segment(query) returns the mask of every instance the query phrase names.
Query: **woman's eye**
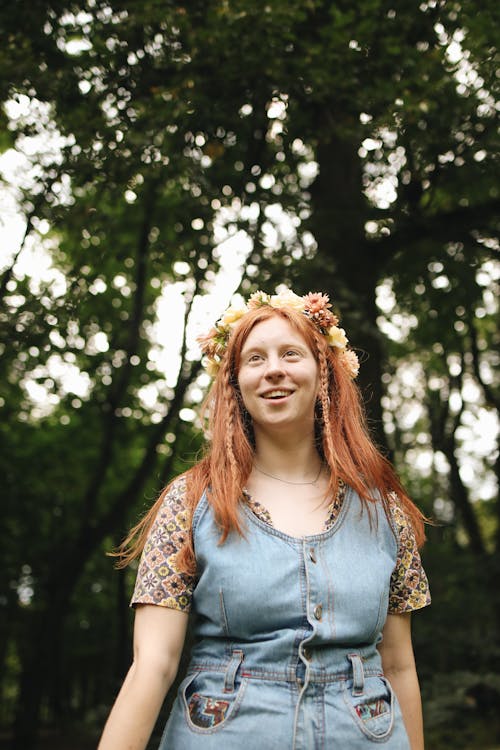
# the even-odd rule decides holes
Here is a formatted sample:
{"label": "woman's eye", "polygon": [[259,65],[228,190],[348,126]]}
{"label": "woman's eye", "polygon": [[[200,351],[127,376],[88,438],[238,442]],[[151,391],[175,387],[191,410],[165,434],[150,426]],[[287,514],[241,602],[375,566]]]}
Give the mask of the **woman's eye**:
{"label": "woman's eye", "polygon": [[297,351],[293,350],[287,350],[289,351],[285,352],[285,357],[298,357],[299,355]]}

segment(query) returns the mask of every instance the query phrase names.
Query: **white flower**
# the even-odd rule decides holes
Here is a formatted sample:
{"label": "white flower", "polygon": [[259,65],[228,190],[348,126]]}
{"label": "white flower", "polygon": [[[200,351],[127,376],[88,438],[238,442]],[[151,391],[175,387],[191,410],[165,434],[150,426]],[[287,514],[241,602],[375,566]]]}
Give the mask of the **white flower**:
{"label": "white flower", "polygon": [[336,326],[332,326],[332,327],[328,329],[328,342],[329,346],[344,349],[348,342],[344,329],[340,328]]}
{"label": "white flower", "polygon": [[258,291],[253,293],[250,297],[248,301],[248,309],[254,309],[260,307],[264,305],[270,305],[270,296],[266,293],[262,291]]}
{"label": "white flower", "polygon": [[275,308],[289,307],[298,312],[303,312],[305,308],[305,303],[304,298],[297,295],[290,290],[286,290],[276,295],[272,295],[270,299],[270,305]]}

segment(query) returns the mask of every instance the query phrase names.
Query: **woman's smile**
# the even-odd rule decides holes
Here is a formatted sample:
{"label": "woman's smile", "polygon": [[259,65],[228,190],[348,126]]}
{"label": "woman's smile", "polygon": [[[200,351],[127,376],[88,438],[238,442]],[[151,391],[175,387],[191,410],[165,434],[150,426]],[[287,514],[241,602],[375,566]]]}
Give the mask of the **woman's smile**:
{"label": "woman's smile", "polygon": [[274,389],[261,395],[265,399],[275,401],[281,401],[286,398],[287,398],[293,394],[293,391],[289,390],[281,389]]}

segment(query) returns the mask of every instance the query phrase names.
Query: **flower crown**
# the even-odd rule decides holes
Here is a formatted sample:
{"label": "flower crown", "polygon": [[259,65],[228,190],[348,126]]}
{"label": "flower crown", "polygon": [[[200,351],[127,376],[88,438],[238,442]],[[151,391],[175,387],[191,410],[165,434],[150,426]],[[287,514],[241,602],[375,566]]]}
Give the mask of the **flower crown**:
{"label": "flower crown", "polygon": [[269,306],[276,309],[283,308],[288,308],[301,313],[308,317],[322,335],[326,337],[330,347],[338,350],[338,355],[343,365],[351,378],[355,378],[359,370],[359,363],[356,353],[352,350],[347,348],[348,342],[344,329],[338,327],[339,320],[331,310],[331,306],[328,295],[320,293],[310,293],[301,297],[288,289],[275,295],[269,295],[261,290],[252,294],[246,304],[229,306],[215,325],[207,334],[197,337],[201,349],[206,358],[206,368],[209,375],[215,376],[221,364],[226,351],[230,336],[241,318],[250,311],[265,306]]}

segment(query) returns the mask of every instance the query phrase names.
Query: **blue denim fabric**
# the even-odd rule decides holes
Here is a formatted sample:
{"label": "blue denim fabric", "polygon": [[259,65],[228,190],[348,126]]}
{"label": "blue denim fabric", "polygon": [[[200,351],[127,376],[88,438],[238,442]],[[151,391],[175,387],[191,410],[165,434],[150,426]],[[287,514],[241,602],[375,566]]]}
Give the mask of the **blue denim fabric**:
{"label": "blue denim fabric", "polygon": [[378,744],[389,750],[410,750],[397,700],[382,671],[377,645],[387,615],[390,579],[397,558],[397,540],[380,503],[374,505],[371,513],[363,509],[358,494],[349,488],[337,521],[326,533],[300,538],[291,537],[265,524],[244,506],[245,535],[231,534],[224,544],[218,545],[220,533],[205,495],[199,503],[192,523],[199,578],[193,597],[194,626],[196,639],[187,675],[181,684],[159,750],[233,750],[240,745],[246,750],[362,750]]}

